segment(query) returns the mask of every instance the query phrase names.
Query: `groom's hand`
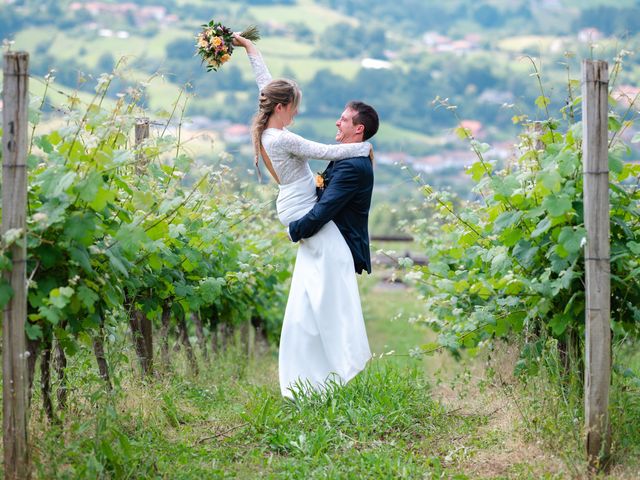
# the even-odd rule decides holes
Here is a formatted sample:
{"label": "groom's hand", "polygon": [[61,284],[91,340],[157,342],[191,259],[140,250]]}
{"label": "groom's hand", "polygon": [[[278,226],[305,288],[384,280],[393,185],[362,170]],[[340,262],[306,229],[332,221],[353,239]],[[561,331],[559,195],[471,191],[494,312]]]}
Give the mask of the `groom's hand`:
{"label": "groom's hand", "polygon": [[[286,230],[286,234],[288,238],[291,242],[296,243],[292,238],[289,229],[289,227],[287,227]],[[303,243],[303,239],[300,239],[298,243],[302,244]]]}

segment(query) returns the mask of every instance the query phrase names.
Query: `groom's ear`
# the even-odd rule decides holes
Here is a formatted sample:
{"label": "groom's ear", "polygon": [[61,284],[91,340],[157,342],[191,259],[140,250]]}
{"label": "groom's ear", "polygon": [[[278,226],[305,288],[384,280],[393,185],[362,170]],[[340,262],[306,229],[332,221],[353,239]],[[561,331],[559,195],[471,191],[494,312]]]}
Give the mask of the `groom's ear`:
{"label": "groom's ear", "polygon": [[364,132],[365,128],[363,124],[357,124],[355,130],[356,134],[363,134],[364,136]]}

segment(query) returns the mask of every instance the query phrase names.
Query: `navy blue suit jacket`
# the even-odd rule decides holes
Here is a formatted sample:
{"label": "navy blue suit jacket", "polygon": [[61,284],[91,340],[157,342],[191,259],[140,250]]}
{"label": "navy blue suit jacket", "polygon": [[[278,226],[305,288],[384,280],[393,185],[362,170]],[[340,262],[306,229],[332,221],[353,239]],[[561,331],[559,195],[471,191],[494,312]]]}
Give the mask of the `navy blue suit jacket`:
{"label": "navy blue suit jacket", "polygon": [[374,178],[372,163],[369,157],[356,157],[330,163],[325,172],[325,190],[319,190],[319,201],[304,217],[289,224],[289,234],[294,242],[313,236],[328,222],[333,220],[344,237],[353,257],[356,272],[361,274],[364,269],[371,274],[371,267],[368,225],[368,218],[372,195]]}

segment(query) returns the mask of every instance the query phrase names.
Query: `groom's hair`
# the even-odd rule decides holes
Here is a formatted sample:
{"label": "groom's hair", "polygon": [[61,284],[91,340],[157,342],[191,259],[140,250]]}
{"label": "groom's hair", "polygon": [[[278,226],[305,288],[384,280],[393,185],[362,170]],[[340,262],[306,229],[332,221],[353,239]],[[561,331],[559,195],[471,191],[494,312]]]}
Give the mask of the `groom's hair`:
{"label": "groom's hair", "polygon": [[346,108],[354,110],[358,113],[353,118],[354,125],[358,125],[362,124],[364,127],[363,140],[367,140],[374,136],[378,130],[379,126],[379,118],[375,109],[369,105],[359,101],[350,101],[346,106]]}

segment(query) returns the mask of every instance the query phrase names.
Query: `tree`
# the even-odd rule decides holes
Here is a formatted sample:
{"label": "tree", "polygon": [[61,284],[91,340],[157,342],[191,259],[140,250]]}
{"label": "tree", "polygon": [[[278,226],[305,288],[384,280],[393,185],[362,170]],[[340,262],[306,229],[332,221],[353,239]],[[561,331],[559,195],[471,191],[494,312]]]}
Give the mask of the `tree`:
{"label": "tree", "polygon": [[115,65],[115,61],[113,55],[109,52],[104,52],[99,58],[96,67],[100,72],[105,73],[110,73],[114,69]]}
{"label": "tree", "polygon": [[184,37],[173,40],[166,45],[165,50],[167,58],[172,59],[184,59],[191,58],[195,51],[195,43],[193,38],[187,37]]}

